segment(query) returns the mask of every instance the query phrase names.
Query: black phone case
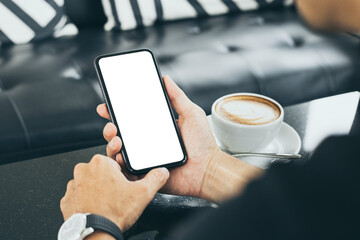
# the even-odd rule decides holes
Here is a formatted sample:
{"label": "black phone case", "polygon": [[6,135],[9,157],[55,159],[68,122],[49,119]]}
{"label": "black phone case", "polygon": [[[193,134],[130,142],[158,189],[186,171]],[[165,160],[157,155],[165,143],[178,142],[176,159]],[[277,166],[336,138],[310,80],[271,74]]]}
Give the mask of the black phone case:
{"label": "black phone case", "polygon": [[102,76],[99,64],[99,60],[102,58],[133,53],[144,51],[146,51],[150,53],[153,59],[157,72],[167,103],[169,110],[171,114],[173,123],[176,130],[179,141],[184,155],[183,159],[177,162],[172,163],[163,165],[155,166],[149,168],[138,170],[133,169],[128,158],[126,150],[126,143],[123,142],[123,145],[121,151],[122,156],[126,166],[129,172],[136,175],[140,175],[148,172],[152,169],[160,167],[172,168],[180,166],[185,164],[187,160],[187,153],[179,130],[177,125],[167,92],[163,81],[160,72],[156,59],[154,55],[150,49],[138,49],[124,52],[109,54],[101,55],[95,58],[94,62],[98,77],[100,86],[112,121],[116,126],[118,130],[118,135],[122,141],[121,133],[121,129],[119,129],[113,110],[109,96],[106,87],[105,83]]}

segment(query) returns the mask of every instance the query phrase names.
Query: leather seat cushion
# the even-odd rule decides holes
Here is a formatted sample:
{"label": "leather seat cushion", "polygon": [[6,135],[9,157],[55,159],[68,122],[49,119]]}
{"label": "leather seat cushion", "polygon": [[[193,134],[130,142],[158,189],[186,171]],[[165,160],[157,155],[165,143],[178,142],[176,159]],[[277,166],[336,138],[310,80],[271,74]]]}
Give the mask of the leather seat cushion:
{"label": "leather seat cushion", "polygon": [[174,79],[194,101],[202,106],[209,113],[212,102],[222,95],[235,92],[254,92],[264,94],[276,99],[285,106],[302,102],[347,91],[359,89],[356,79],[357,69],[357,52],[353,50],[357,48],[358,40],[344,34],[320,34],[313,32],[304,26],[295,12],[291,10],[269,11],[199,20],[191,20],[154,26],[141,31],[102,33],[94,31],[83,31],[73,43],[78,51],[73,55],[90,81],[97,86],[97,79],[92,62],[95,57],[100,54],[123,51],[138,48],[151,48],[155,53],[163,74],[171,75]]}
{"label": "leather seat cushion", "polygon": [[170,75],[183,89],[193,101],[203,107],[209,114],[212,102],[222,95],[237,92],[252,92],[267,95],[279,101],[284,106],[343,92],[360,89],[357,79],[357,54],[356,49],[358,41],[346,35],[328,35],[314,33],[306,28],[293,10],[269,11],[217,17],[200,20],[190,20],[156,25],[147,29],[124,32],[106,32],[101,29],[81,29],[77,36],[50,40],[22,46],[13,46],[0,50],[0,104],[2,112],[0,116],[0,162],[20,160],[36,155],[43,155],[103,143],[101,131],[105,123],[95,112],[96,105],[103,102],[93,63],[94,58],[98,55],[140,48],[150,48],[156,54],[162,73]]}

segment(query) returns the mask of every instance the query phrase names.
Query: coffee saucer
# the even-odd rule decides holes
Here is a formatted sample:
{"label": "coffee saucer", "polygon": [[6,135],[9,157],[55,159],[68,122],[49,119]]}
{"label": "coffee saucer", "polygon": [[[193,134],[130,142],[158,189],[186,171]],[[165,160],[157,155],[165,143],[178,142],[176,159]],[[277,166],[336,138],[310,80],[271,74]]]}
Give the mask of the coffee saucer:
{"label": "coffee saucer", "polygon": [[[296,131],[291,126],[284,122],[283,121],[280,131],[278,135],[268,146],[262,149],[255,152],[262,153],[275,153],[282,154],[280,153],[295,154],[299,154],[301,147],[301,141],[300,137]],[[269,168],[270,164],[280,160],[276,158],[261,157],[243,156],[238,158],[250,164],[258,167],[264,169]],[[213,130],[213,122],[210,114],[207,118],[211,129],[214,135],[217,144],[221,149],[221,145],[216,137]],[[283,158],[281,161],[284,162]],[[289,159],[285,161],[290,161]]]}

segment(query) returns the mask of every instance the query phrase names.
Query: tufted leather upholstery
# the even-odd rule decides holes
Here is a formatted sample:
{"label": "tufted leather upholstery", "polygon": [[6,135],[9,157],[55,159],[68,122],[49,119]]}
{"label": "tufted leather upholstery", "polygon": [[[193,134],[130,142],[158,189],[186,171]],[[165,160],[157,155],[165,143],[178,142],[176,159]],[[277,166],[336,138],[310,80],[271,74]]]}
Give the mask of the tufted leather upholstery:
{"label": "tufted leather upholstery", "polygon": [[294,10],[270,10],[239,15],[224,16],[207,19],[180,21],[128,32],[104,32],[98,23],[90,26],[78,15],[74,14],[72,18],[79,17],[75,22],[81,27],[78,36],[50,40],[19,46],[0,47],[0,163],[22,160],[36,156],[71,150],[104,143],[101,132],[105,122],[97,116],[95,111],[96,105],[103,102],[92,60],[98,55],[138,48],[150,48],[155,52],[163,74],[169,74],[180,85],[193,101],[200,105],[209,113],[212,102],[222,95],[235,92],[253,92],[267,95],[277,100],[284,106],[343,92],[360,89],[357,79],[357,50],[358,40],[344,34],[328,35],[315,33],[303,26]]}

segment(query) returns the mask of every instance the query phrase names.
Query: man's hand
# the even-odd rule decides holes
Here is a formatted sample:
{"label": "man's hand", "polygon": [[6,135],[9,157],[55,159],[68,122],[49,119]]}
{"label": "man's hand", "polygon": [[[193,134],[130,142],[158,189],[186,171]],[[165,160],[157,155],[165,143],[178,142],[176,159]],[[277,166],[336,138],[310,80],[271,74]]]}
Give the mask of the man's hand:
{"label": "man's hand", "polygon": [[65,221],[75,213],[88,213],[97,214],[107,218],[117,224],[122,231],[126,230],[134,224],[150,201],[152,200],[157,191],[163,187],[169,177],[169,171],[165,168],[161,168],[152,170],[140,180],[134,182],[130,181],[122,174],[120,166],[113,159],[99,155],[95,155],[89,163],[80,163],[75,166],[74,171],[74,179],[68,182],[65,196],[61,199],[60,206]]}
{"label": "man's hand", "polygon": [[[202,197],[202,186],[205,174],[210,161],[216,161],[220,160],[222,153],[218,147],[213,136],[204,111],[198,106],[189,100],[182,90],[168,77],[163,77],[169,98],[173,106],[179,117],[178,124],[188,155],[188,162],[183,166],[170,170],[171,176],[162,191],[173,194],[194,196],[198,197]],[[121,141],[117,134],[117,129],[113,123],[109,123],[105,126],[103,134],[105,138],[109,143],[107,147],[107,155],[115,160],[125,169],[121,154],[118,154],[121,148]],[[108,111],[105,104],[100,104],[97,109],[98,114],[106,119],[110,119]],[[131,179],[137,178],[135,176],[127,175]]]}

